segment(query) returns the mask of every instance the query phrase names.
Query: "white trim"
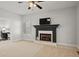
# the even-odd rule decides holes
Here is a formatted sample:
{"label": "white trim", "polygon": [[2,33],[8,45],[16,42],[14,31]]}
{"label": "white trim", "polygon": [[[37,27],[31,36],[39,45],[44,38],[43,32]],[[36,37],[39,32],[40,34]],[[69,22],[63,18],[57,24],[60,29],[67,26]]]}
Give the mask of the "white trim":
{"label": "white trim", "polygon": [[53,39],[52,35],[53,35],[52,31],[45,31],[41,30],[38,32],[38,37],[37,38],[40,42],[40,33],[44,33],[51,34],[51,42],[54,42],[52,41]]}
{"label": "white trim", "polygon": [[39,31],[39,33],[43,33],[52,34],[52,31]]}
{"label": "white trim", "polygon": [[[44,41],[42,41],[30,39],[28,40],[24,39],[22,40],[29,41],[36,43],[48,45],[52,45],[56,47],[60,46],[65,47],[69,48],[68,47],[72,48],[76,48],[79,49],[79,46],[75,45],[77,44],[73,44],[61,43],[56,43]],[[13,41],[11,42],[16,41],[20,41],[18,40],[7,40],[9,41]]]}
{"label": "white trim", "polygon": [[34,40],[32,39],[28,40],[24,39],[27,41],[31,41],[35,43],[43,44],[56,46],[56,47],[59,46],[67,47],[74,48],[78,48],[79,50],[79,48],[76,44],[72,44],[62,43],[56,43],[44,41]]}
{"label": "white trim", "polygon": [[57,45],[61,45],[69,47],[73,47],[76,48],[76,44],[72,44],[62,43],[57,43]]}
{"label": "white trim", "polygon": [[47,45],[50,45],[56,47],[64,48],[71,49],[77,49],[76,46],[77,45],[69,44],[64,43],[66,44],[62,43],[54,43],[43,41],[37,41],[39,40],[33,42],[35,43]]}

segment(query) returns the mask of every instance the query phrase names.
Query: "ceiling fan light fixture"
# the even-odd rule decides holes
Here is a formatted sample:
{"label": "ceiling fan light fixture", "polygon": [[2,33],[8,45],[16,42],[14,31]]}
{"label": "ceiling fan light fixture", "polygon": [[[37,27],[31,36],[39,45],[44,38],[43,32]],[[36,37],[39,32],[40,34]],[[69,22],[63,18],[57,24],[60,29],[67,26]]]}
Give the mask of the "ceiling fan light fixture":
{"label": "ceiling fan light fixture", "polygon": [[35,3],[34,6],[35,7],[36,7]]}
{"label": "ceiling fan light fixture", "polygon": [[30,2],[29,5],[31,7],[33,7],[33,3]]}
{"label": "ceiling fan light fixture", "polygon": [[31,9],[33,7],[38,7],[39,9],[43,9],[42,8],[39,4],[38,5],[39,1],[29,1],[29,3],[28,1],[29,5],[28,9]]}

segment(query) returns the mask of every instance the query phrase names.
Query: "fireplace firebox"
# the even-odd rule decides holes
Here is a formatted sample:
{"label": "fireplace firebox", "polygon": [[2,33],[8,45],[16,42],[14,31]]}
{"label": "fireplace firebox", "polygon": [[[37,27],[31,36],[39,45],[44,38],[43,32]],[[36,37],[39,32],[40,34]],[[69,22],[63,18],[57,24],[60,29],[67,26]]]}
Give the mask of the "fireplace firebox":
{"label": "fireplace firebox", "polygon": [[40,36],[40,40],[45,41],[51,41],[51,34],[49,34],[41,33]]}

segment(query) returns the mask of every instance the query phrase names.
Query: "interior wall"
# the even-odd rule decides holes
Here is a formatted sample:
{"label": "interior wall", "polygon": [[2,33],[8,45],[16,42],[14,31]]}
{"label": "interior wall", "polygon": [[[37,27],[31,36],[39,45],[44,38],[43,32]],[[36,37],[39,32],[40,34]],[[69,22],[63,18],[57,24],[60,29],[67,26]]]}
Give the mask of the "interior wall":
{"label": "interior wall", "polygon": [[[56,10],[52,10],[47,12],[40,12],[36,13],[32,14],[34,13],[27,15],[21,16],[5,10],[1,9],[0,10],[0,28],[1,26],[5,26],[9,28],[10,28],[11,36],[11,40],[18,40],[22,39],[27,40],[31,40],[31,41],[35,40],[35,27],[34,29],[33,25],[39,25],[39,18],[51,17],[52,23],[53,24],[60,24],[60,25],[57,30],[57,43],[59,44],[72,45],[76,45],[76,41],[78,45],[79,41],[76,37],[77,33],[79,36],[79,33],[76,32],[77,29],[78,31],[76,24],[76,7],[71,7],[69,8],[60,9]],[[77,11],[77,13],[79,9],[78,7]],[[78,12],[77,14],[79,14]],[[78,22],[79,22],[78,20],[77,21]],[[79,24],[77,24],[78,26]],[[78,16],[77,18],[78,19]]]}
{"label": "interior wall", "polygon": [[79,5],[78,3],[77,10],[77,46],[79,49]]}
{"label": "interior wall", "polygon": [[21,34],[21,20],[20,22],[21,19],[19,15],[13,13],[3,9],[0,9],[0,31],[2,27],[8,27],[10,32],[10,39],[13,40],[20,40]]}
{"label": "interior wall", "polygon": [[34,29],[33,25],[38,25],[39,23],[39,18],[41,18],[45,17],[43,18],[47,17],[51,17],[52,23],[53,24],[60,24],[60,25],[57,30],[57,42],[58,44],[71,45],[73,46],[76,45],[76,7],[74,6],[75,7],[72,7],[68,8],[70,7],[66,8],[57,10],[53,10],[46,12],[41,12],[35,13],[28,15],[25,16],[26,24],[26,30],[25,34],[26,34],[24,39],[27,40],[35,40],[35,27]]}

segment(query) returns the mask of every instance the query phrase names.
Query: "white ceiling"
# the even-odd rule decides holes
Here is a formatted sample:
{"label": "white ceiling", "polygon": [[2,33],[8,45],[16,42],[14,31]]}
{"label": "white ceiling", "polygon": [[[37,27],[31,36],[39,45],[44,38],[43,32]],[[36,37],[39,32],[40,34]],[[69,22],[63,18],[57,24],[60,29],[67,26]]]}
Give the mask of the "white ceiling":
{"label": "white ceiling", "polygon": [[18,1],[3,1],[5,2],[0,1],[0,8],[4,9],[17,14],[22,15],[29,14],[33,12],[37,12],[46,11],[55,10],[56,9],[69,7],[77,5],[79,2],[77,1],[49,1],[51,2],[47,1],[46,1],[38,3],[40,5],[44,8],[42,9],[41,10],[36,7],[35,6],[32,10],[28,10],[28,2],[23,1],[23,3],[19,4]]}

